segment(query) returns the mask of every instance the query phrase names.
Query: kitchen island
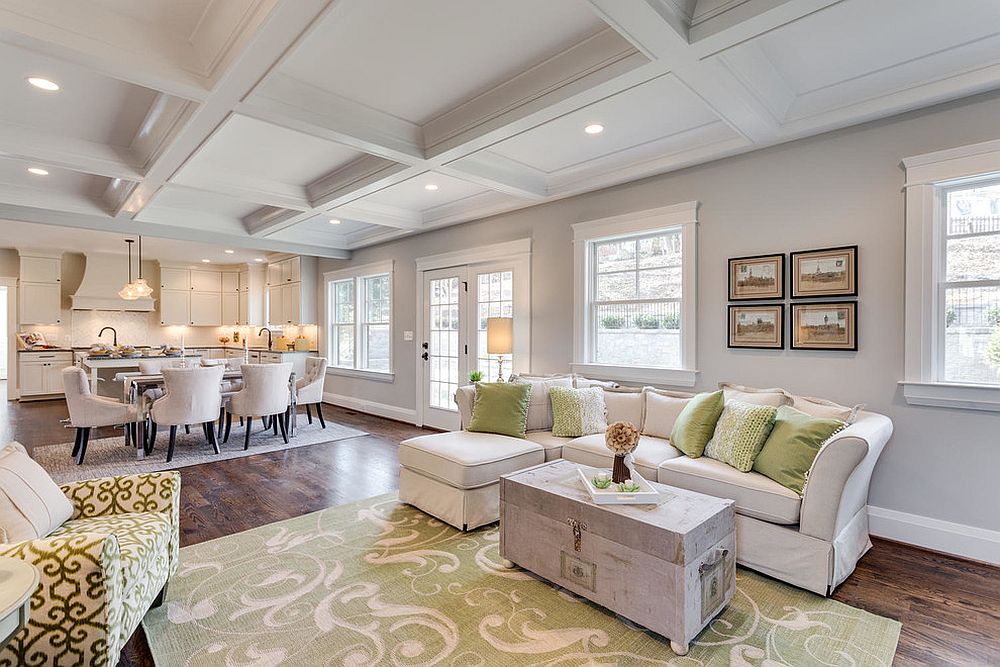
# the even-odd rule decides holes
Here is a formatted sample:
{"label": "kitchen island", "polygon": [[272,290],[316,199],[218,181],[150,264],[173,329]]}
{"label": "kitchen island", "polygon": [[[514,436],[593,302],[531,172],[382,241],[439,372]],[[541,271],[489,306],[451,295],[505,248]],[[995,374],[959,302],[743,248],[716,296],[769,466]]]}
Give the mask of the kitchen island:
{"label": "kitchen island", "polygon": [[[100,381],[113,382],[114,376],[121,372],[139,371],[139,361],[153,359],[184,359],[186,364],[200,365],[201,353],[191,353],[183,355],[170,356],[161,354],[144,353],[136,356],[94,355],[87,355],[80,358],[80,365],[89,375],[92,393],[99,395],[110,396],[121,400],[121,387],[112,393],[100,391]],[[101,371],[109,369],[111,370],[102,377]]]}

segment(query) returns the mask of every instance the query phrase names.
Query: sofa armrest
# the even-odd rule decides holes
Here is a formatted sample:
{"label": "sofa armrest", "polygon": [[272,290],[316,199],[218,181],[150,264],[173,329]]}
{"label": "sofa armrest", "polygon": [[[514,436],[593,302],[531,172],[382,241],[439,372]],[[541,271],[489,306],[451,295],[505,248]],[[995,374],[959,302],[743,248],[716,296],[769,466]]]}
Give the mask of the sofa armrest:
{"label": "sofa armrest", "polygon": [[98,516],[142,512],[160,512],[169,514],[172,530],[170,548],[170,575],[176,571],[179,554],[179,531],[180,471],[162,471],[89,480],[64,484],[59,487],[74,505],[72,519]]}
{"label": "sofa armrest", "polygon": [[29,664],[46,664],[56,655],[69,664],[116,664],[123,644],[121,628],[124,610],[124,585],[118,541],[113,535],[94,533],[78,533],[0,545],[0,557],[14,558],[33,564],[39,572],[40,581],[31,598],[31,615],[27,626],[18,632],[0,653],[0,664],[18,664],[21,657]]}
{"label": "sofa armrest", "polygon": [[860,413],[857,421],[835,435],[820,449],[809,472],[808,479],[803,495],[800,518],[800,532],[830,542],[867,502],[870,479],[875,465],[893,430],[891,419],[882,415],[871,413]]}
{"label": "sofa armrest", "polygon": [[460,413],[461,425],[462,430],[467,429],[471,421],[475,396],[475,385],[467,385],[458,387],[454,399]]}

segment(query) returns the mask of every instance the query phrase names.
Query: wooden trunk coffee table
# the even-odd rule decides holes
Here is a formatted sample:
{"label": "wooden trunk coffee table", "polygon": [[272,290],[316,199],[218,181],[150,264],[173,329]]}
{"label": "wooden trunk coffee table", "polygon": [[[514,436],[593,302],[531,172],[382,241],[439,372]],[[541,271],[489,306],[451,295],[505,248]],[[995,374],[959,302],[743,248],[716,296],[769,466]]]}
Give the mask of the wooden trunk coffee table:
{"label": "wooden trunk coffee table", "polygon": [[691,640],[730,602],[735,591],[735,513],[732,501],[653,483],[663,497],[657,505],[594,505],[576,470],[582,469],[590,479],[599,469],[559,460],[500,477],[500,551],[506,567],[519,566],[670,639],[671,648],[679,655],[686,655]]}

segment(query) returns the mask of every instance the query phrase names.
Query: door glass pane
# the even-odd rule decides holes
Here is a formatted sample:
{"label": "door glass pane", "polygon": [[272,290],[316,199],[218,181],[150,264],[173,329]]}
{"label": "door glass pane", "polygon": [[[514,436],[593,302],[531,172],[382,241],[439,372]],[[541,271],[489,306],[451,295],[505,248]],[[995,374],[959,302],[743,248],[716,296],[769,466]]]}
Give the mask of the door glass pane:
{"label": "door glass pane", "polygon": [[499,360],[502,356],[504,365],[504,375],[508,377],[512,370],[512,355],[491,355],[487,354],[487,318],[492,317],[513,317],[513,280],[512,271],[496,271],[498,272],[482,273],[477,275],[478,288],[476,292],[479,299],[476,309],[478,314],[477,320],[476,343],[477,358],[476,367],[482,374],[485,381],[495,381],[499,374]]}
{"label": "door glass pane", "polygon": [[459,281],[456,277],[429,280],[429,360],[429,405],[436,408],[454,411],[456,408],[452,399],[459,385],[458,370],[459,300]]}

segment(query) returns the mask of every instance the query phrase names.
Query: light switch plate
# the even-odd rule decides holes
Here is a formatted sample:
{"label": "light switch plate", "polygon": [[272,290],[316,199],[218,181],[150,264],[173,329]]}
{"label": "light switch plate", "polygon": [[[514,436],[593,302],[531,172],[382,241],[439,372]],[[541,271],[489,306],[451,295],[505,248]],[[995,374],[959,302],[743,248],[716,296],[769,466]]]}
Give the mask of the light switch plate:
{"label": "light switch plate", "polygon": [[414,339],[414,332],[412,331],[404,331],[403,334],[403,340],[408,342],[412,342]]}

